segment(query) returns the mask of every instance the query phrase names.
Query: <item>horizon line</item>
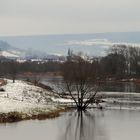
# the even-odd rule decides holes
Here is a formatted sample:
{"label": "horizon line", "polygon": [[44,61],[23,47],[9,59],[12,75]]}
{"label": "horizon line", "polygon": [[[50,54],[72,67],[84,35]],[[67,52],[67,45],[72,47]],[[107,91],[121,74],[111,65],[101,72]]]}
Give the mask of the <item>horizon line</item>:
{"label": "horizon line", "polygon": [[81,33],[64,33],[60,34],[62,33],[58,34],[60,33],[56,34],[58,33],[54,34],[46,34],[48,33],[42,34],[44,33],[40,34],[34,34],[20,35],[21,34],[17,35],[0,35],[0,37],[24,37],[39,36],[56,36],[61,35],[59,36],[70,35],[81,35],[85,34],[89,35],[96,34],[105,34],[120,33],[140,33],[140,31],[122,31],[118,32],[120,31],[116,32],[118,31],[115,31],[111,32],[103,32],[89,33],[83,33],[85,32]]}

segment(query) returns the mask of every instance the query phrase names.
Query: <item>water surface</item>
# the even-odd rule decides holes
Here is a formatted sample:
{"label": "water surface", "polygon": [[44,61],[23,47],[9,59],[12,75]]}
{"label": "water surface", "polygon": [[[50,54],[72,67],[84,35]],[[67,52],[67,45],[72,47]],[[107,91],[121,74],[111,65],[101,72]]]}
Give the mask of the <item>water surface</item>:
{"label": "water surface", "polygon": [[[100,84],[100,91],[111,92],[129,92],[140,93],[140,85],[139,83],[131,82],[119,82],[113,81],[115,82],[111,81],[106,81],[108,82],[104,82]],[[52,85],[55,83],[59,83],[62,82],[62,77],[58,76],[54,76],[50,77],[46,77],[41,79],[41,81],[42,83],[53,87]]]}
{"label": "water surface", "polygon": [[63,113],[60,117],[53,119],[40,121],[36,120],[30,121],[24,121],[16,123],[8,124],[0,124],[0,135],[1,139],[6,140],[139,140],[140,138],[140,132],[139,134],[140,126],[140,112],[136,111],[120,110],[102,110],[104,111],[92,109],[86,112],[81,114],[74,110],[69,112]]}

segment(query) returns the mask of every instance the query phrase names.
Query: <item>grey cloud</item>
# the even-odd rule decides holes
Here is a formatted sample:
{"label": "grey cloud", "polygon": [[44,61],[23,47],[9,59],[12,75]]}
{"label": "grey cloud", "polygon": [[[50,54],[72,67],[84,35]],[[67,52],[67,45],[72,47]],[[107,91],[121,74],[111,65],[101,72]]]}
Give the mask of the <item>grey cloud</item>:
{"label": "grey cloud", "polygon": [[[38,31],[44,33],[63,33],[95,32],[114,31],[123,30],[127,31],[134,30],[140,30],[139,23],[140,23],[140,19],[139,15],[140,11],[139,4],[140,6],[140,0],[0,0],[0,20],[4,20],[0,24],[1,25],[0,29],[4,34],[4,29],[6,30],[5,32],[7,35],[7,28],[12,35],[12,29],[3,23],[8,21],[14,24],[20,25],[22,28],[16,29],[15,27],[14,31],[22,34],[23,30],[28,30],[27,34],[32,34],[35,30],[38,34]],[[31,24],[25,26],[25,23],[29,23]],[[27,28],[31,29],[30,33]],[[23,22],[24,21],[22,25],[21,18]],[[30,25],[33,23],[35,25]],[[39,28],[37,29],[34,28]]]}

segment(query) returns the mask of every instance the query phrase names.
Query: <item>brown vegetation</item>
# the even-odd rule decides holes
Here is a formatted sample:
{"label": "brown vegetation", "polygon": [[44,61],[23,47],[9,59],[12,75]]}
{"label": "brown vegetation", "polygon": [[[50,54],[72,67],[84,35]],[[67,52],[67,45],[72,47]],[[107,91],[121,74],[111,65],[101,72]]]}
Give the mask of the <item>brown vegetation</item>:
{"label": "brown vegetation", "polygon": [[68,110],[67,109],[61,108],[62,109],[58,109],[50,112],[43,113],[43,112],[39,114],[35,115],[32,115],[30,116],[27,114],[22,113],[18,112],[17,112],[1,113],[0,116],[0,123],[5,123],[9,122],[7,123],[18,122],[24,120],[36,120],[34,119],[42,120],[55,118],[59,116],[60,114],[60,112],[64,112]]}
{"label": "brown vegetation", "polygon": [[0,86],[6,85],[7,83],[7,81],[2,79],[0,79]]}

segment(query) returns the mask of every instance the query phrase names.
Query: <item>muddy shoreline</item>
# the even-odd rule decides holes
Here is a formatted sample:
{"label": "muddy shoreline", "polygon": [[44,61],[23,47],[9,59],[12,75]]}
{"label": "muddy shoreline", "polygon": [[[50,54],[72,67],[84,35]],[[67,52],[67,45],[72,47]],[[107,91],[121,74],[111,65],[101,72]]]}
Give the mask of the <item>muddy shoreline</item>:
{"label": "muddy shoreline", "polygon": [[33,115],[29,115],[25,113],[16,112],[0,113],[0,123],[11,123],[27,120],[39,120],[52,119],[60,116],[60,113],[65,112],[69,110],[68,108],[60,108],[62,109],[57,109],[53,111],[49,112],[43,112],[39,114],[34,115],[33,113]]}

